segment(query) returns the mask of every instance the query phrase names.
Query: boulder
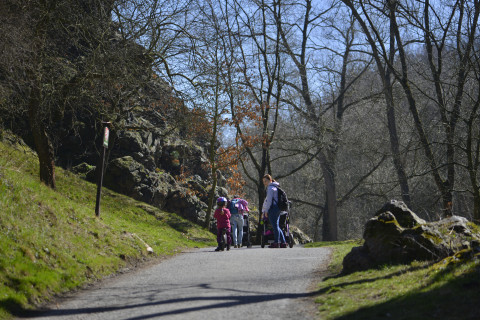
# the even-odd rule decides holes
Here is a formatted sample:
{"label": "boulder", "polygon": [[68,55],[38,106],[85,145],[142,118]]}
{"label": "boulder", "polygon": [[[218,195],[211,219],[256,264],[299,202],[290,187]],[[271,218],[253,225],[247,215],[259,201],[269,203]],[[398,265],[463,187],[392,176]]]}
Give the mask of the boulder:
{"label": "boulder", "polygon": [[180,140],[173,140],[175,141],[166,142],[163,146],[161,156],[158,161],[160,167],[169,172],[174,176],[186,173],[185,171],[189,174],[194,174],[199,176],[205,180],[210,179],[210,173],[208,170],[208,160],[203,150],[200,146],[190,145]]}
{"label": "boulder", "polygon": [[395,258],[398,257],[398,251],[395,243],[402,233],[403,229],[399,224],[392,213],[388,212],[385,212],[369,220],[366,224],[364,234],[365,243],[364,244],[365,250],[373,261],[378,261],[379,263],[383,263]]}
{"label": "boulder", "polygon": [[111,161],[108,166],[104,175],[104,186],[105,186],[115,191],[126,195],[138,200],[151,204],[160,208],[164,207],[169,193],[176,181],[169,175],[165,173],[158,173],[147,170],[143,165],[130,156],[125,156]]}
{"label": "boulder", "polygon": [[354,248],[343,260],[343,273],[349,273],[386,264],[409,263],[415,260],[424,261],[437,261],[449,256],[463,249],[469,248],[480,239],[480,233],[473,231],[477,229],[466,218],[455,216],[434,222],[427,222],[416,215],[401,201],[391,201],[386,204],[366,223],[363,237],[364,241],[363,246]]}
{"label": "boulder", "polygon": [[146,152],[146,147],[142,140],[140,132],[136,131],[119,131],[118,134],[117,144],[116,148],[122,153],[130,154],[136,152]]}
{"label": "boulder", "polygon": [[95,167],[84,162],[74,167],[72,167],[71,171],[76,174],[85,176],[89,174],[90,172],[94,172],[96,167]]}
{"label": "boulder", "polygon": [[369,255],[367,249],[363,246],[360,247],[354,247],[346,256],[343,261],[343,268],[342,273],[346,274],[362,270],[366,270],[370,268],[376,264]]}
{"label": "boulder", "polygon": [[165,206],[165,210],[176,213],[191,221],[198,223],[205,221],[207,205],[201,201],[196,196],[189,194],[188,189],[178,189],[169,194]]}
{"label": "boulder", "polygon": [[391,212],[401,227],[406,228],[410,228],[415,226],[419,224],[425,224],[426,221],[418,217],[415,213],[410,210],[404,202],[395,200],[390,200],[392,201],[386,203],[376,214],[376,216],[386,212]]}
{"label": "boulder", "polygon": [[182,183],[181,186],[192,191],[201,201],[206,202],[208,198],[208,192],[206,183],[197,175],[191,177]]}
{"label": "boulder", "polygon": [[293,236],[295,245],[296,244],[304,244],[312,242],[312,239],[297,227],[292,225],[290,225],[290,230]]}
{"label": "boulder", "polygon": [[[118,158],[124,156],[132,156],[135,160],[143,165],[147,169],[154,172],[157,168],[161,167],[158,161],[161,157],[162,149],[161,133],[156,130],[154,131],[119,131],[118,136],[114,150],[113,155],[114,158]],[[135,125],[140,125],[136,123],[142,119],[136,119]],[[144,124],[144,126],[152,126],[148,124]]]}

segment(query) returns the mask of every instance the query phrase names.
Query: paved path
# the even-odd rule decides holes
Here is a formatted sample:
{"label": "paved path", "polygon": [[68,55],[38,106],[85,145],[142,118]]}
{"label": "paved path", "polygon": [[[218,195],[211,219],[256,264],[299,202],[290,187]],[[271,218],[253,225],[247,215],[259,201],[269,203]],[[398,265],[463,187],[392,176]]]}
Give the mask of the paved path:
{"label": "paved path", "polygon": [[314,319],[315,308],[310,297],[312,285],[320,280],[317,272],[325,271],[330,253],[328,248],[305,248],[298,246],[285,249],[254,248],[232,249],[228,252],[214,252],[212,248],[201,249],[179,255],[153,266],[108,280],[92,290],[86,290],[60,304],[57,309],[36,318],[61,320],[66,319],[137,320],[142,319],[223,319],[227,320],[264,319]]}

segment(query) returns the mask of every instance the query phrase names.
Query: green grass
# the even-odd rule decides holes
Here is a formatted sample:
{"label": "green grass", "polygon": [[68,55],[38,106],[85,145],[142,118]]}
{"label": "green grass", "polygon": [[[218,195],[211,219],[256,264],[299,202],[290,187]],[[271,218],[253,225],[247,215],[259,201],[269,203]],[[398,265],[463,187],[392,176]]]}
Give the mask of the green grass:
{"label": "green grass", "polygon": [[[460,320],[471,319],[480,319],[480,263],[479,259],[460,262],[446,266],[441,262],[436,264],[423,262],[414,262],[408,265],[385,266],[380,268],[345,275],[341,274],[341,263],[345,255],[350,251],[352,247],[361,245],[358,241],[341,242],[322,244],[334,248],[333,256],[330,270],[335,276],[328,277],[319,284],[316,299],[319,309],[319,318],[324,320],[335,319],[349,320],[376,319],[456,319]],[[317,246],[316,243],[309,246]]]}
{"label": "green grass", "polygon": [[[100,218],[95,217],[96,185],[86,182],[70,172],[56,168],[57,190],[52,190],[38,181],[38,159],[29,149],[17,144],[15,148],[0,141],[0,319],[7,319],[52,300],[56,296],[96,281],[147,260],[174,254],[186,248],[212,246],[216,244],[214,235],[176,215],[165,212],[144,203],[138,202],[104,188],[102,196]],[[154,249],[154,255],[148,253],[144,242]]]}
{"label": "green grass", "polygon": [[[18,145],[14,148],[0,141],[0,319],[8,319],[53,300],[57,296],[131,267],[144,261],[174,254],[186,248],[216,245],[214,235],[179,217],[103,188],[101,218],[96,218],[94,213],[96,192],[96,186],[81,179],[67,171],[57,168],[57,190],[52,190],[38,181],[38,159],[29,149]],[[347,275],[341,275],[343,257],[355,246],[361,245],[360,241],[310,243],[305,247],[326,246],[335,248],[328,272],[333,275],[324,279],[318,286],[316,301],[319,306],[319,319],[356,319],[480,319],[480,267],[477,259],[448,265],[415,262],[409,265],[388,266]],[[142,240],[152,247],[155,253],[149,256]]]}

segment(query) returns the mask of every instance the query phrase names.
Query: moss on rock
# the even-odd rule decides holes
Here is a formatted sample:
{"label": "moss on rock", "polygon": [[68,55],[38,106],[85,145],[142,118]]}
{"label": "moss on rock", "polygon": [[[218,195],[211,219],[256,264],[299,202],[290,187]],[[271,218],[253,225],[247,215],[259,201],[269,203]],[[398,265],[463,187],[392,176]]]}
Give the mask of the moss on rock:
{"label": "moss on rock", "polygon": [[353,251],[345,257],[343,262],[344,272],[352,272],[385,264],[408,263],[416,260],[423,261],[434,261],[454,257],[444,263],[448,264],[450,260],[455,261],[464,256],[465,250],[473,250],[474,254],[480,254],[480,234],[478,226],[469,223],[466,218],[455,216],[434,222],[427,222],[419,218],[400,201],[390,201],[365,224],[364,245]]}

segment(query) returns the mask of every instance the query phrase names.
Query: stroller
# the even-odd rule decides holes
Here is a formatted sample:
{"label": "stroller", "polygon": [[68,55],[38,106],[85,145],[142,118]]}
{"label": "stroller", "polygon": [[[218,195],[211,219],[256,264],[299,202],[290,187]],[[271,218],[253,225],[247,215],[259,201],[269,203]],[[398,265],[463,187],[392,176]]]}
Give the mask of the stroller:
{"label": "stroller", "polygon": [[[286,241],[291,249],[294,244],[293,234],[290,230],[289,219],[289,211],[284,211],[280,213],[279,226],[282,231]],[[274,235],[272,227],[268,222],[268,219],[263,219],[260,223],[263,228],[261,236],[261,247],[264,248],[266,244],[270,244],[274,242]],[[289,209],[291,204],[289,201]]]}
{"label": "stroller", "polygon": [[248,214],[244,213],[243,216],[244,223],[243,226],[243,231],[242,246],[247,246],[245,247],[250,248],[252,247],[250,233],[249,222],[249,218]]}

